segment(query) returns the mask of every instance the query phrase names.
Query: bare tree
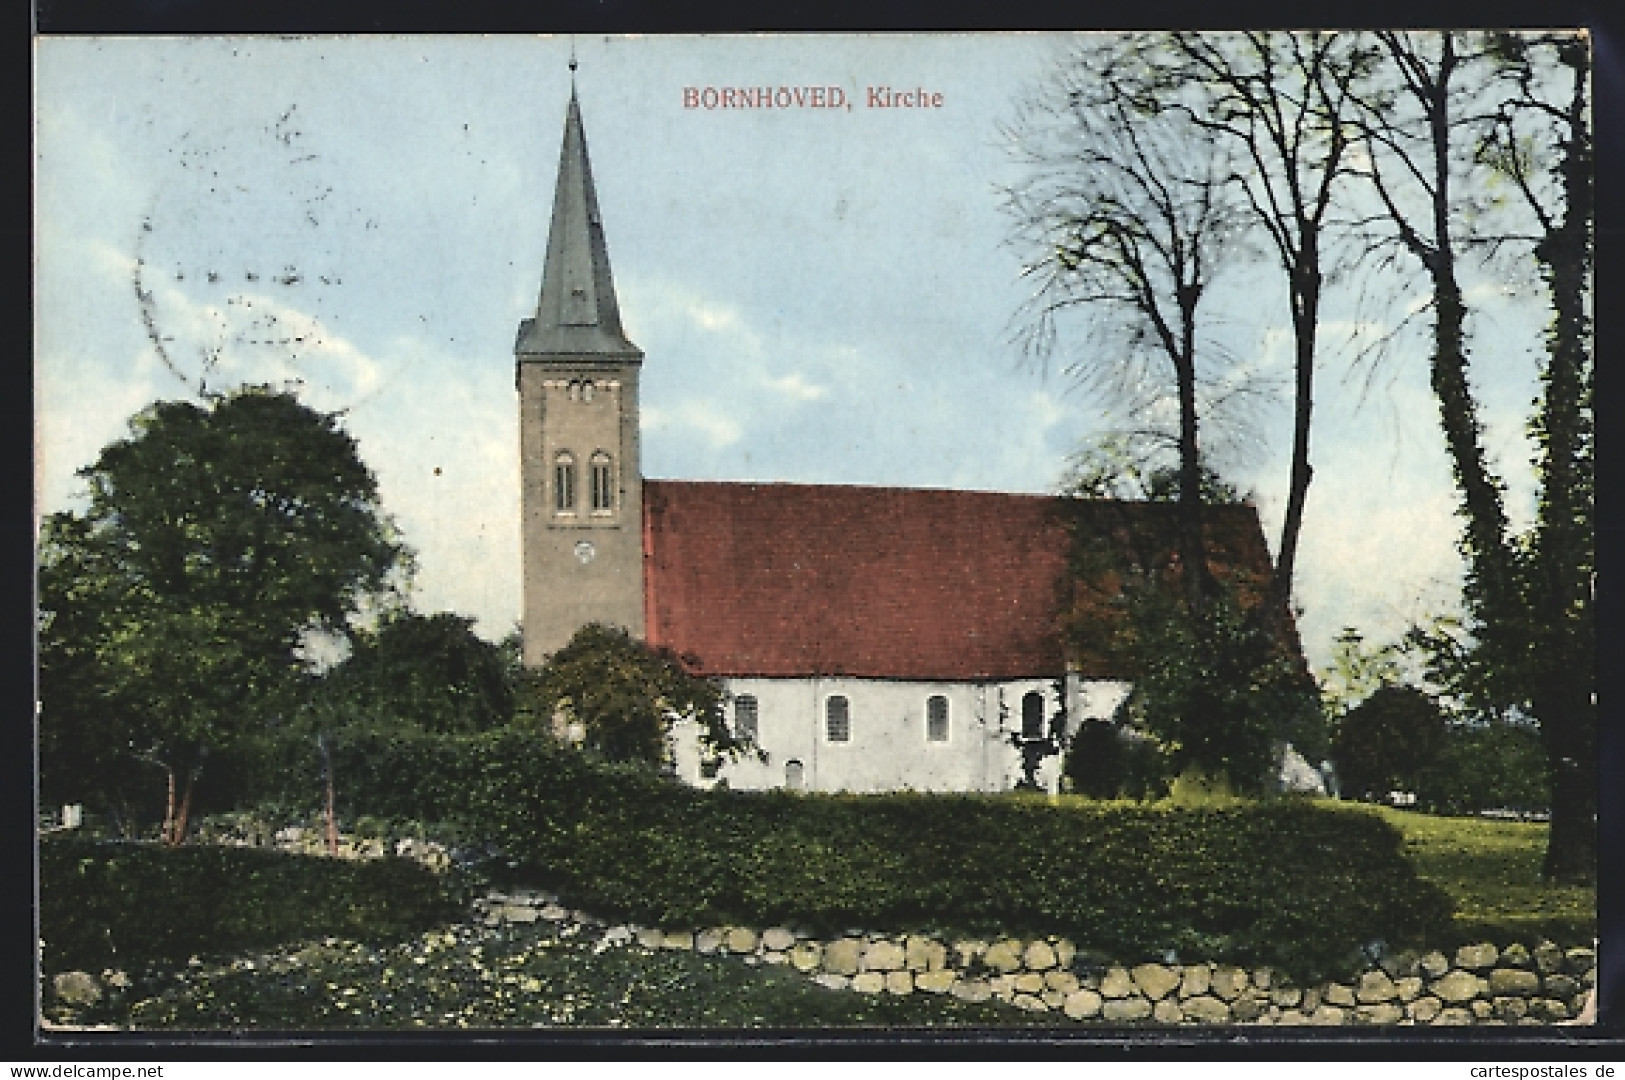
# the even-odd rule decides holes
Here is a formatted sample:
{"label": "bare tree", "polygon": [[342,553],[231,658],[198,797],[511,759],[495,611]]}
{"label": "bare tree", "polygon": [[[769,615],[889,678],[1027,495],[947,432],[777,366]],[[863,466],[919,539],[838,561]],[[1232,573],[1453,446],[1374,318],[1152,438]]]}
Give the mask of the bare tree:
{"label": "bare tree", "polygon": [[1202,505],[1201,392],[1209,367],[1227,358],[1200,331],[1199,309],[1215,276],[1244,253],[1239,204],[1229,182],[1233,172],[1223,146],[1206,130],[1176,112],[1147,109],[1133,80],[1140,64],[1121,38],[1087,43],[1059,67],[1053,79],[1024,103],[1006,133],[1017,161],[1026,166],[1026,180],[1006,191],[1005,209],[1014,223],[1013,242],[1023,255],[1023,274],[1036,286],[1018,321],[1018,335],[1028,355],[1045,363],[1058,351],[1057,321],[1070,313],[1088,311],[1092,340],[1108,347],[1070,354],[1065,372],[1140,412],[1154,411],[1170,399],[1177,410],[1178,528],[1184,597],[1192,613],[1203,612],[1213,588],[1204,539]]}
{"label": "bare tree", "polygon": [[1147,43],[1142,53],[1154,74],[1142,103],[1148,109],[1175,109],[1227,147],[1239,167],[1233,178],[1285,277],[1294,345],[1293,433],[1287,502],[1270,595],[1262,610],[1267,618],[1280,617],[1288,610],[1307,495],[1312,478],[1310,441],[1320,308],[1329,262],[1326,246],[1339,196],[1350,174],[1351,84],[1365,60],[1355,35],[1321,32],[1254,31],[1238,33],[1177,32]]}

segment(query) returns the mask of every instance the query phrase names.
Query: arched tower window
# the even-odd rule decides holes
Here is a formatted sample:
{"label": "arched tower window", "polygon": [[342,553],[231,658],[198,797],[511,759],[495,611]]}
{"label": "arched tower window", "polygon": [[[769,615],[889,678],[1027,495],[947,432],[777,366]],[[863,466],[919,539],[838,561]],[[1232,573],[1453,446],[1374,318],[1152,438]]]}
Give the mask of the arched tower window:
{"label": "arched tower window", "polygon": [[792,759],[785,764],[785,787],[791,790],[801,790],[804,784],[804,767],[801,761]]}
{"label": "arched tower window", "polygon": [[850,740],[850,719],[848,698],[839,695],[829,697],[826,703],[826,737],[829,742],[846,742]]}
{"label": "arched tower window", "polygon": [[609,454],[601,450],[594,453],[591,459],[591,506],[593,511],[606,512],[613,509],[614,499],[612,460]]}
{"label": "arched tower window", "polygon": [[1023,696],[1022,703],[1021,734],[1023,738],[1032,739],[1042,738],[1044,733],[1044,697],[1039,691],[1032,691]]}
{"label": "arched tower window", "polygon": [[576,499],[576,485],[575,458],[566,450],[558,454],[555,460],[555,508],[557,513],[569,513],[575,511]]}
{"label": "arched tower window", "polygon": [[941,695],[933,695],[927,699],[927,720],[926,737],[929,742],[944,742],[948,740],[949,728],[949,712],[948,699]]}

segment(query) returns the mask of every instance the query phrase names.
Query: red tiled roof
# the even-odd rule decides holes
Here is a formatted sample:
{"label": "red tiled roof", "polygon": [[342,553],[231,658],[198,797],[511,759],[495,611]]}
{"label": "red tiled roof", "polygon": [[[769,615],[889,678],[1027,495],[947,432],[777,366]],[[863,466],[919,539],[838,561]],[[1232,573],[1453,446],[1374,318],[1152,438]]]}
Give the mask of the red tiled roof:
{"label": "red tiled roof", "polygon": [[[1175,557],[1157,538],[1169,537],[1174,505],[1070,500],[1044,496],[969,491],[822,485],[652,481],[644,485],[645,606],[647,640],[688,657],[697,673],[725,676],[797,677],[829,675],[907,679],[979,680],[1058,676],[1068,668],[1062,613],[1071,606],[1071,625],[1114,626],[1118,573],[1108,570],[1078,588],[1071,584],[1072,522],[1086,522],[1119,553],[1108,562],[1162,563]],[[1257,597],[1268,579],[1270,557],[1252,506],[1208,507],[1213,571]],[[1089,678],[1128,678],[1130,673],[1108,647],[1110,633],[1074,639],[1072,667]]]}
{"label": "red tiled roof", "polygon": [[644,487],[647,638],[652,643],[693,657],[697,671],[711,675],[792,677],[822,675],[964,680],[1059,676],[1066,668],[1059,626],[1069,546],[1068,530],[1053,497],[965,491],[812,485],[647,481]]}

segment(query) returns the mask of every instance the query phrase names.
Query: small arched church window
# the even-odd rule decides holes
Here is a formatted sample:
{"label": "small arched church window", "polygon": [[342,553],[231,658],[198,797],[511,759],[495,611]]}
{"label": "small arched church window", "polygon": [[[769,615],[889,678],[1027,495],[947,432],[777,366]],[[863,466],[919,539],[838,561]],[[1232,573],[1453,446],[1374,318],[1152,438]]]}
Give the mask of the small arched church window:
{"label": "small arched church window", "polygon": [[850,740],[850,719],[848,698],[837,695],[829,697],[826,703],[826,737],[829,742],[846,742]]}
{"label": "small arched church window", "polygon": [[557,513],[569,513],[575,510],[575,490],[576,486],[575,459],[567,450],[558,454],[555,461],[555,508]]}
{"label": "small arched church window", "polygon": [[598,451],[591,457],[591,504],[593,510],[601,512],[613,509],[614,503],[613,476],[611,456],[603,451]]}
{"label": "small arched church window", "polygon": [[948,740],[949,728],[949,712],[948,699],[941,695],[933,695],[927,699],[927,724],[926,737],[929,742],[944,742]]}
{"label": "small arched church window", "polygon": [[1042,738],[1044,725],[1043,719],[1044,703],[1043,695],[1037,691],[1032,691],[1023,696],[1022,704],[1021,734],[1023,738],[1032,739]]}
{"label": "small arched church window", "polygon": [[758,735],[758,699],[751,695],[740,695],[735,700],[735,734],[737,738],[756,742]]}

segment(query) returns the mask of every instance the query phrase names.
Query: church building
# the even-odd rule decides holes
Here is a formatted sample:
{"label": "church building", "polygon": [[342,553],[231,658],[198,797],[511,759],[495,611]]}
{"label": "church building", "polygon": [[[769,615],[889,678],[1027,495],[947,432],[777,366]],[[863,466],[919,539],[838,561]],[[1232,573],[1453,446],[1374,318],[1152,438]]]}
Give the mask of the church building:
{"label": "church building", "polygon": [[[640,462],[639,376],[644,354],[623,332],[578,101],[571,89],[536,315],[521,322],[515,346],[521,441],[524,661],[538,666],[588,622],[609,623],[686,658],[695,673],[720,677],[729,689],[728,722],[763,752],[722,763],[702,761],[691,724],[677,726],[678,773],[691,783],[827,791],[999,791],[1014,787],[1027,770],[1050,792],[1058,787],[1060,757],[1051,751],[1087,718],[1109,718],[1130,689],[1122,664],[1069,647],[1062,626],[1087,602],[1072,585],[1070,513],[1078,502],[1048,496],[934,489],[644,479]],[[1254,509],[1222,507],[1240,544],[1231,556],[1252,566],[1270,566]]]}

